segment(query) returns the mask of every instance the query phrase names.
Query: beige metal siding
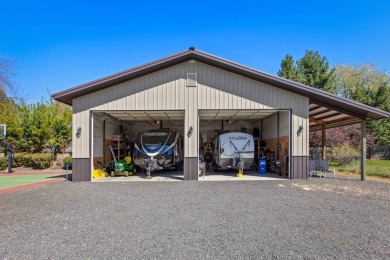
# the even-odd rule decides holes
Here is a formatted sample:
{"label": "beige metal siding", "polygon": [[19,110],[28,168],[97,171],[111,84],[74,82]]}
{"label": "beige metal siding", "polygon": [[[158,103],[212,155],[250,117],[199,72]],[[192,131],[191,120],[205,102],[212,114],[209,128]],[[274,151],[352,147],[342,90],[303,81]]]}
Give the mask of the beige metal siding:
{"label": "beige metal siding", "polygon": [[[309,147],[308,142],[308,123],[309,125],[308,113],[309,99],[305,97],[247,78],[240,75],[225,71],[218,68],[197,62],[198,79],[199,83],[198,88],[198,109],[292,109],[292,144],[293,142],[292,156],[308,156],[308,151]],[[302,134],[298,137],[296,133],[301,124],[304,128]]]}
{"label": "beige metal siding", "polygon": [[87,102],[91,105],[90,109],[95,110],[184,110],[184,106],[185,79],[188,68],[184,62],[184,65],[178,65],[126,82],[86,95]]}
{"label": "beige metal siding", "polygon": [[240,75],[225,71],[221,69],[208,65],[197,62],[198,79],[199,83],[198,88],[198,108],[203,109],[287,109],[293,108],[294,110],[302,108],[296,102],[301,101],[303,97],[299,95],[250,79]]}
{"label": "beige metal siding", "polygon": [[[309,137],[309,123],[308,112],[309,102],[308,98],[302,97],[293,105],[297,108],[292,110],[292,141],[293,146],[292,151],[292,156],[309,156],[309,141],[308,143]],[[297,132],[300,126],[304,127],[302,133],[298,136]]]}
{"label": "beige metal siding", "polygon": [[[84,97],[83,97],[73,100],[73,109],[72,132],[72,158],[89,158],[90,150],[90,110],[88,110],[88,106],[84,103]],[[77,129],[81,126],[81,136],[78,138],[76,137]]]}
{"label": "beige metal siding", "polygon": [[[198,109],[292,109],[292,140],[293,146],[292,155],[308,155],[308,98],[290,92],[205,64],[198,62],[192,64],[185,62],[150,74],[101,90],[73,100],[74,113],[73,118],[73,150],[75,158],[89,158],[89,129],[90,117],[89,110],[185,110],[185,140],[187,145],[185,151],[185,157],[197,157],[198,131]],[[198,87],[186,87],[186,75],[192,72],[198,73]],[[82,135],[78,140],[75,136],[75,132],[78,126],[82,126]],[[304,125],[304,130],[300,137],[295,136],[299,125]],[[194,127],[192,137],[188,138],[186,134],[190,126]]]}

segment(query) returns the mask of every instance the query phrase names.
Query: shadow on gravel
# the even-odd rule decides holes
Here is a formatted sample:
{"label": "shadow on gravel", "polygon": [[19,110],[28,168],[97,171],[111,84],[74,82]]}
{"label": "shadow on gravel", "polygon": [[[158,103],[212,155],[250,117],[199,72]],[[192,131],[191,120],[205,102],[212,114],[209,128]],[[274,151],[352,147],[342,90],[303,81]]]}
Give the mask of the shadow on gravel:
{"label": "shadow on gravel", "polygon": [[48,177],[48,179],[63,178],[69,181],[72,181],[72,173],[68,174],[66,174],[56,175]]}
{"label": "shadow on gravel", "polygon": [[60,178],[63,177],[61,178],[66,178],[66,174],[62,174],[61,175],[57,175],[46,177],[49,179]]}
{"label": "shadow on gravel", "polygon": [[321,176],[317,176],[315,175],[313,176],[308,178],[308,180],[313,179],[319,180],[323,179],[330,180],[334,179],[333,180],[350,181],[357,182],[361,182],[361,180],[357,178],[345,176],[337,176],[333,178],[334,177],[325,177],[325,178]]}

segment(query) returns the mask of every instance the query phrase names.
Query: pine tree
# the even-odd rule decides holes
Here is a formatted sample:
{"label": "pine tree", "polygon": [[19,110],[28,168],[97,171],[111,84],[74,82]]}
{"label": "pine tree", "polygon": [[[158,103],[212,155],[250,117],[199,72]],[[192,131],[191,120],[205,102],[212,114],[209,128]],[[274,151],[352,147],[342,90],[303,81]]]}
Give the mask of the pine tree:
{"label": "pine tree", "polygon": [[297,67],[294,63],[293,57],[291,55],[287,54],[281,63],[281,68],[277,73],[278,76],[288,79],[298,82],[302,82],[302,78]]}
{"label": "pine tree", "polygon": [[307,50],[304,56],[295,63],[291,55],[287,54],[281,63],[281,69],[277,72],[278,76],[292,80],[312,87],[327,91],[332,93],[336,93],[333,82],[334,82],[334,70],[329,68],[329,62],[325,56],[321,57],[317,51],[314,52],[310,50]]}
{"label": "pine tree", "polygon": [[315,88],[330,92],[331,93],[336,93],[336,91],[333,83],[334,81],[334,69],[329,70],[329,63],[326,57],[324,56],[321,57],[317,51],[314,52],[310,50],[306,50],[304,57],[297,61],[297,65],[299,72],[302,77],[302,83]]}

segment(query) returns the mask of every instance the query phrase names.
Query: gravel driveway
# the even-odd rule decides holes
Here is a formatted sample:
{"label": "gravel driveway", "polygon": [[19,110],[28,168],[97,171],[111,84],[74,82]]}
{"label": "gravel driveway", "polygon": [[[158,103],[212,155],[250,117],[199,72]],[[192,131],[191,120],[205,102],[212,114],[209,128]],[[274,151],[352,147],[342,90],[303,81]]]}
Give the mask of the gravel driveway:
{"label": "gravel driveway", "polygon": [[205,259],[330,259],[390,259],[390,184],[371,181],[363,182],[351,180],[313,178],[307,181],[266,181],[206,182],[187,181],[183,182],[144,182],[80,183],[64,182],[6,194],[0,195],[0,259]]}

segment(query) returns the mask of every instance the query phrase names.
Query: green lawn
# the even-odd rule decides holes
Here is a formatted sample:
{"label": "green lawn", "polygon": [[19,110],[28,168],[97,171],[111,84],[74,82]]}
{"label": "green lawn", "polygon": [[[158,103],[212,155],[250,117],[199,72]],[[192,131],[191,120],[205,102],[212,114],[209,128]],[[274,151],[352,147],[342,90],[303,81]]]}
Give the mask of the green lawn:
{"label": "green lawn", "polygon": [[[368,176],[376,176],[386,178],[390,178],[390,160],[367,160],[367,162],[366,167],[367,165],[366,171]],[[355,173],[360,174],[360,161],[352,161],[352,162],[344,166],[339,166],[337,162],[330,162],[330,164],[329,165],[336,168],[336,171],[350,173]]]}
{"label": "green lawn", "polygon": [[51,180],[55,178],[63,178],[66,176],[64,175],[53,174],[37,175],[20,176],[16,175],[12,176],[12,174],[5,176],[0,176],[0,189],[1,189],[18,186],[33,183],[44,181]]}

